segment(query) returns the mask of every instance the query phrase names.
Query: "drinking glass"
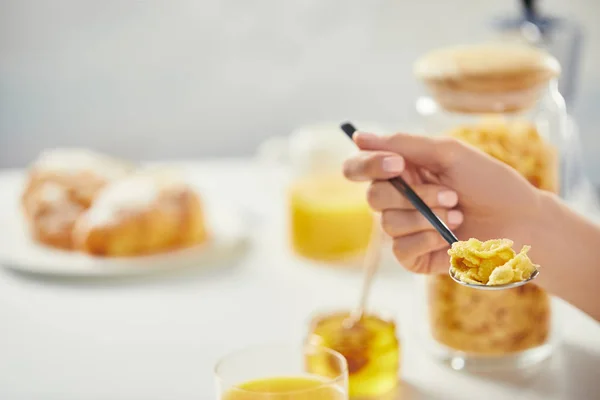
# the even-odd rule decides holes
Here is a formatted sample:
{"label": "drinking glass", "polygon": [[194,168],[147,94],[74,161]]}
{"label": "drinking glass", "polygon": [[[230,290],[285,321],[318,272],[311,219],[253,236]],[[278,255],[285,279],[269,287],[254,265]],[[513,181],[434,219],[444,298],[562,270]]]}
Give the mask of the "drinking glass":
{"label": "drinking glass", "polygon": [[[276,400],[280,399],[293,400],[348,400],[348,368],[346,360],[341,354],[330,349],[315,345],[307,344],[297,346],[275,345],[264,345],[251,347],[227,355],[218,362],[215,368],[217,391],[217,398],[221,400]],[[310,366],[315,364],[325,365],[329,367],[317,371],[311,370]],[[314,362],[318,359],[325,362]]]}

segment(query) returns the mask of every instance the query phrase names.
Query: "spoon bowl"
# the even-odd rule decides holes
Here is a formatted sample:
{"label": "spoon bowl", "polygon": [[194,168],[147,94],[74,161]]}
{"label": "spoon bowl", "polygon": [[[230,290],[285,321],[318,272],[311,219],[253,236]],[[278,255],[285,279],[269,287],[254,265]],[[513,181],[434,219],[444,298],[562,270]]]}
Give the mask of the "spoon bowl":
{"label": "spoon bowl", "polygon": [[538,270],[534,271],[529,278],[522,281],[516,282],[500,285],[495,285],[477,284],[464,282],[455,277],[451,268],[450,267],[449,272],[450,277],[457,283],[464,286],[479,290],[484,290],[488,291],[501,290],[511,289],[522,286],[528,283],[537,278],[539,274]]}

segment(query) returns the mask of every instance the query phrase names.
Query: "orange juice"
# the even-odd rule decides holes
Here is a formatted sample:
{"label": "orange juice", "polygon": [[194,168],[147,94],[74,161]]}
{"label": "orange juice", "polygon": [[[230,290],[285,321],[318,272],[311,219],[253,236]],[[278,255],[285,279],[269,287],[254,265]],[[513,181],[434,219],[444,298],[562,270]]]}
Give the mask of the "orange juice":
{"label": "orange juice", "polygon": [[368,246],[373,226],[373,217],[366,200],[366,189],[365,185],[349,182],[340,174],[324,174],[306,177],[295,182],[289,190],[290,224],[292,246],[295,252],[304,257],[320,261],[334,261],[347,259],[362,254]]}
{"label": "orange juice", "polygon": [[347,400],[343,388],[330,384],[326,383],[321,379],[317,377],[299,377],[276,377],[257,380],[246,382],[234,388],[227,391],[222,398],[224,400]]}

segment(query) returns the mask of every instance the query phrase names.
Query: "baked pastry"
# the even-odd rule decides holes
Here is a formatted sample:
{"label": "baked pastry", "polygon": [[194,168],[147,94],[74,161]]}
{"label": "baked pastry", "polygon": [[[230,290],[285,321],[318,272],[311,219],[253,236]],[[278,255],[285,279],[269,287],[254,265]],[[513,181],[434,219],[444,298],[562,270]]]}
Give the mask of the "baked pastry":
{"label": "baked pastry", "polygon": [[192,246],[204,242],[208,236],[205,223],[201,200],[192,189],[173,174],[154,171],[141,171],[117,181],[106,187],[100,192],[90,208],[77,220],[73,233],[73,240],[77,249],[90,254],[111,257],[144,255]]}
{"label": "baked pastry", "polygon": [[50,150],[43,152],[30,168],[25,186],[21,196],[21,204],[32,236],[37,241],[50,246],[65,249],[72,249],[72,229],[75,222],[82,212],[90,206],[97,192],[110,182],[132,172],[133,166],[119,160],[87,150],[73,148]]}

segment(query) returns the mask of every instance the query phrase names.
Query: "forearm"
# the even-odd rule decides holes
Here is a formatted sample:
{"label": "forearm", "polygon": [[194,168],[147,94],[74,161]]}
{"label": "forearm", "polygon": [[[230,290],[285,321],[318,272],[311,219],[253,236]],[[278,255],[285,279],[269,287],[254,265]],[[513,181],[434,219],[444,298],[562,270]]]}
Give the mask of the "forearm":
{"label": "forearm", "polygon": [[550,292],[585,312],[600,322],[600,291],[597,287],[600,283],[600,227],[582,217],[570,209],[555,196],[548,194],[541,194],[539,220],[535,223],[531,240],[531,255],[533,262],[540,265],[539,283]]}

